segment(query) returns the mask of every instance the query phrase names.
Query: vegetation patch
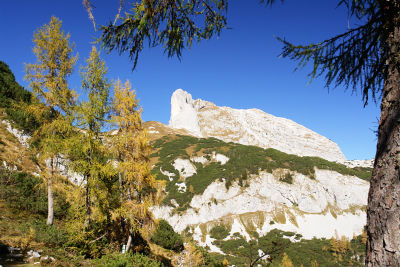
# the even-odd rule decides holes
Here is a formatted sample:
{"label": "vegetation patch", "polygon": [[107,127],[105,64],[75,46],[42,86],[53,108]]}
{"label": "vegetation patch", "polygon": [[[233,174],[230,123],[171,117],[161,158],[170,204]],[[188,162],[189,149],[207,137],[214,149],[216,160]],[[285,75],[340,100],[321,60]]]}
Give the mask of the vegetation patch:
{"label": "vegetation patch", "polygon": [[293,175],[291,173],[287,172],[287,173],[281,176],[280,175],[279,181],[284,182],[289,184],[293,184]]}
{"label": "vegetation patch", "polygon": [[[262,266],[272,266],[276,267],[281,266],[285,253],[295,266],[363,266],[365,257],[365,234],[354,238],[350,240],[343,238],[322,239],[300,240],[301,236],[292,232],[287,232],[275,229],[265,235],[248,241],[238,233],[235,234],[235,239],[229,240],[217,240],[212,243],[218,247],[227,255],[215,254],[210,253],[210,257],[217,261],[227,260],[230,265],[243,266],[247,266],[259,257],[259,250],[270,256],[264,258],[256,263]],[[293,242],[289,239],[293,237],[299,241]]]}
{"label": "vegetation patch", "polygon": [[13,122],[15,127],[28,133],[32,133],[36,129],[38,128],[40,124],[34,117],[31,113],[24,108],[27,105],[31,104],[32,98],[32,93],[25,89],[20,85],[16,81],[14,75],[7,64],[0,60],[0,107],[5,109],[7,115],[7,119]]}
{"label": "vegetation patch", "polygon": [[151,267],[159,267],[164,266],[162,263],[145,255],[138,253],[127,253],[123,254],[108,254],[99,259],[94,261],[94,266],[105,267],[132,267],[136,266]]}
{"label": "vegetation patch", "polygon": [[[282,176],[281,181],[289,184],[293,183],[293,177],[289,172],[297,172],[307,176],[311,179],[315,179],[315,168],[335,171],[344,175],[356,176],[369,182],[371,175],[371,168],[349,168],[344,165],[315,157],[302,157],[284,153],[272,148],[266,149],[254,146],[248,146],[235,143],[227,143],[215,138],[197,138],[189,136],[177,135],[168,135],[154,141],[153,146],[155,150],[151,157],[157,157],[158,161],[153,168],[152,172],[158,180],[166,180],[166,190],[168,194],[165,198],[163,203],[172,206],[171,199],[175,199],[180,207],[180,211],[186,210],[193,196],[197,194],[202,194],[207,187],[217,179],[224,178],[227,190],[236,181],[239,185],[244,186],[248,184],[247,180],[250,174],[257,174],[261,171],[265,171],[271,173],[277,169],[287,169],[289,173]],[[175,170],[172,164],[176,158],[189,159],[195,156],[204,156],[211,155],[213,152],[222,154],[228,157],[229,161],[223,165],[217,162],[211,162],[203,166],[201,163],[194,163],[198,172],[190,177],[186,178],[186,184],[187,188],[193,187],[193,192],[179,192],[177,184],[179,177],[179,172]],[[160,172],[160,168],[171,173],[176,173],[171,182],[168,177]]]}
{"label": "vegetation patch", "polygon": [[173,230],[172,226],[165,220],[161,219],[159,223],[155,233],[151,238],[152,241],[158,245],[162,247],[170,250],[179,251],[183,250],[183,241],[181,236]]}
{"label": "vegetation patch", "polygon": [[217,225],[211,229],[210,232],[210,237],[215,239],[220,240],[224,239],[229,235],[230,231],[230,227],[229,227],[225,225]]}
{"label": "vegetation patch", "polygon": [[[47,213],[47,194],[43,184],[43,180],[40,178],[24,172],[13,172],[0,168],[0,192],[1,198],[5,200],[10,208],[20,210],[29,211],[35,214],[46,215]],[[58,192],[55,198],[55,215],[57,218],[61,218],[65,216],[65,212],[69,206],[65,198],[65,196]]]}

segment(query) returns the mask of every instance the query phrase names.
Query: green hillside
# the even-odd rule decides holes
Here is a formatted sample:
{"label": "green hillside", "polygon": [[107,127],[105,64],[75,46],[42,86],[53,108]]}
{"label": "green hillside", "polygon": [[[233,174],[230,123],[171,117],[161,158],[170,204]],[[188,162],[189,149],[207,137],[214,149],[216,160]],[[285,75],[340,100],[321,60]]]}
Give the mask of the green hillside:
{"label": "green hillside", "polygon": [[[164,200],[164,204],[171,205],[171,199],[175,199],[179,205],[176,211],[182,211],[187,209],[193,196],[197,194],[202,194],[207,187],[209,185],[217,179],[225,179],[226,188],[229,188],[234,181],[238,181],[240,185],[246,186],[248,177],[252,174],[257,174],[261,171],[271,172],[278,168],[287,169],[306,175],[311,179],[315,179],[315,168],[335,171],[344,175],[349,175],[356,176],[364,180],[369,181],[372,169],[359,167],[355,168],[349,168],[344,165],[315,157],[302,157],[284,153],[272,148],[266,149],[254,146],[248,146],[235,143],[227,143],[214,138],[197,138],[189,136],[177,135],[168,135],[155,141],[153,144],[155,151],[151,156],[156,162],[152,172],[158,179],[166,181],[166,190],[168,193]],[[188,159],[194,156],[203,156],[210,160],[213,152],[222,154],[228,157],[229,161],[224,165],[215,161],[211,161],[203,166],[201,163],[194,163],[198,172],[185,180],[187,188],[193,187],[193,191],[179,192],[176,183],[181,182],[178,171],[172,165],[177,158]],[[283,182],[292,183],[292,178],[290,174],[286,174],[279,179]],[[166,175],[161,173],[161,170],[176,174],[171,182]]]}

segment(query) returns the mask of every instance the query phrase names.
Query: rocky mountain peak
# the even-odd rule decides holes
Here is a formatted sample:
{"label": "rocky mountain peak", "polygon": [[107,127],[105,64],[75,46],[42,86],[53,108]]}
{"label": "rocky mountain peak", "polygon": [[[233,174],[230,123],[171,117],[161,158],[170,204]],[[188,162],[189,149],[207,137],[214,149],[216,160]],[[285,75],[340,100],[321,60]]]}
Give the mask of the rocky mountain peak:
{"label": "rocky mountain peak", "polygon": [[201,134],[199,122],[197,115],[197,111],[198,109],[195,105],[191,94],[181,89],[177,89],[172,95],[171,100],[171,117],[169,122],[169,126],[173,128],[180,129],[184,129],[196,136],[201,137]]}
{"label": "rocky mountain peak", "polygon": [[169,126],[178,129],[185,129],[193,135],[199,137],[213,137],[228,142],[233,142],[248,145],[253,145],[265,148],[273,148],[283,152],[303,156],[314,156],[323,158],[330,161],[345,162],[346,158],[337,144],[325,137],[291,120],[274,116],[258,109],[235,109],[228,107],[219,107],[210,102],[199,99],[193,100],[192,95],[182,89],[178,89],[172,94],[171,101],[171,115]]}

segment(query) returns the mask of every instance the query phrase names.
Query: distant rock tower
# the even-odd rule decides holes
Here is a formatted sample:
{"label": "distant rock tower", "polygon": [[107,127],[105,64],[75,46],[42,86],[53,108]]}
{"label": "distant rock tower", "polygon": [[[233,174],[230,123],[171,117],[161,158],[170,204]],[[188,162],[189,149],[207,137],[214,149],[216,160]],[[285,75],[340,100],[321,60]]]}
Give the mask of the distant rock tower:
{"label": "distant rock tower", "polygon": [[188,131],[195,136],[202,137],[200,129],[199,120],[197,115],[197,111],[192,98],[192,95],[185,91],[181,89],[177,89],[172,95],[171,100],[171,115],[169,123],[170,127],[178,129],[184,129]]}

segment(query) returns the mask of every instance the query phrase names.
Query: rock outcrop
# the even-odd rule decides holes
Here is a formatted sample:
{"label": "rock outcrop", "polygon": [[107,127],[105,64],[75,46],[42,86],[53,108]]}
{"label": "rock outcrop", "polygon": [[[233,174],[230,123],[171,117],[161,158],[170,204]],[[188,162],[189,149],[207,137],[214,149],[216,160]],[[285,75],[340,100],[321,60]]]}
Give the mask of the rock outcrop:
{"label": "rock outcrop", "polygon": [[[181,232],[188,228],[192,230],[197,241],[207,240],[208,231],[214,226],[222,222],[232,226],[233,232],[238,231],[244,236],[248,236],[246,229],[254,229],[261,236],[275,228],[287,231],[291,231],[301,234],[305,238],[310,239],[314,237],[321,238],[330,238],[338,235],[350,238],[361,233],[366,222],[366,208],[369,182],[354,176],[343,175],[335,171],[315,169],[315,180],[300,173],[278,168],[273,173],[261,172],[250,177],[247,186],[243,187],[236,182],[227,190],[224,179],[217,179],[207,187],[201,195],[195,195],[189,204],[190,208],[181,213],[173,212],[174,206],[163,206],[153,207],[153,212],[156,217],[168,220],[175,230]],[[198,162],[199,158],[193,158],[174,168],[188,177],[193,173],[191,164]],[[290,184],[279,180],[284,173],[290,173],[294,181]],[[186,187],[184,180],[179,184],[180,188]],[[212,245],[204,243],[203,245]]]}
{"label": "rock outcrop", "polygon": [[316,133],[309,129],[288,119],[277,117],[266,113],[258,109],[235,109],[227,107],[219,107],[210,102],[202,100],[193,100],[190,94],[181,89],[177,89],[173,94],[171,98],[171,115],[169,126],[178,129],[185,129],[193,135],[199,137],[213,137],[228,142],[234,142],[246,145],[253,145],[265,148],[273,148],[283,152],[303,156],[314,156],[323,158],[330,161],[345,162],[346,159],[337,144],[325,137]]}
{"label": "rock outcrop", "polygon": [[191,94],[186,92],[181,89],[177,89],[173,94],[171,98],[171,117],[169,122],[169,126],[173,128],[184,129],[188,131],[192,134],[198,137],[202,137],[200,128],[199,121],[197,114],[198,114],[198,110],[193,99],[192,98]]}

